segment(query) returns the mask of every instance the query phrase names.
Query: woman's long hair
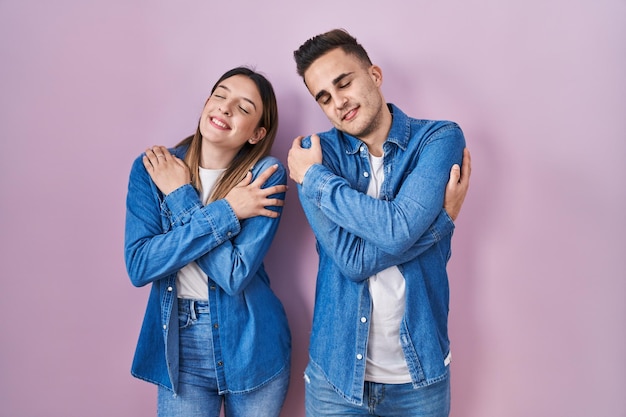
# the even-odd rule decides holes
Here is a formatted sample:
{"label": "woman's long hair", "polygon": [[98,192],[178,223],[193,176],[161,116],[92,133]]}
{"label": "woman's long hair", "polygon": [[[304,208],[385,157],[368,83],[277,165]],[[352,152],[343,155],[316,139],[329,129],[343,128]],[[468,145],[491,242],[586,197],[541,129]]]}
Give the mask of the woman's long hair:
{"label": "woman's long hair", "polygon": [[[222,81],[236,75],[245,75],[254,82],[258,89],[261,97],[263,110],[261,118],[257,127],[263,127],[267,130],[265,137],[255,144],[245,143],[225,171],[218,180],[213,192],[206,203],[224,198],[232,188],[238,184],[259,160],[270,153],[278,128],[278,112],[276,98],[272,85],[263,75],[246,67],[238,67],[225,72],[211,89],[211,95]],[[203,191],[199,175],[199,169],[201,154],[202,137],[199,122],[195,134],[182,140],[176,147],[190,145],[184,159],[190,170],[192,184],[199,192]]]}

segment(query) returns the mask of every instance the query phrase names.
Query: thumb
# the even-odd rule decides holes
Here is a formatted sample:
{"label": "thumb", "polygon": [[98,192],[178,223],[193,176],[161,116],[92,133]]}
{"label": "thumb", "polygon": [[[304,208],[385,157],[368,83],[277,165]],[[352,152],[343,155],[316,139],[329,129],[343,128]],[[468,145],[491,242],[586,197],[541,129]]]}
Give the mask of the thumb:
{"label": "thumb", "polygon": [[311,148],[317,147],[316,148],[320,147],[320,139],[318,135],[316,134],[312,134],[310,138],[311,140]]}
{"label": "thumb", "polygon": [[187,166],[185,162],[181,159],[175,156],[172,156],[171,158],[177,165],[182,166],[187,168]]}

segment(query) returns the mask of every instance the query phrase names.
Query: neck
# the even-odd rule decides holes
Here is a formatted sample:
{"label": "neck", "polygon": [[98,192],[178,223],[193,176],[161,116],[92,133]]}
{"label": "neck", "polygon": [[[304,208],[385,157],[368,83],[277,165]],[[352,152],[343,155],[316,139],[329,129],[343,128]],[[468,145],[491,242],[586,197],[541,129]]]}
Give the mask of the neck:
{"label": "neck", "polygon": [[358,139],[362,140],[367,145],[370,153],[375,156],[383,156],[383,146],[387,139],[392,123],[393,118],[391,113],[386,105],[384,105],[381,110],[381,111],[373,124],[371,131]]}
{"label": "neck", "polygon": [[200,167],[207,169],[224,169],[228,167],[236,155],[239,150],[225,150],[209,146],[203,142],[201,152]]}

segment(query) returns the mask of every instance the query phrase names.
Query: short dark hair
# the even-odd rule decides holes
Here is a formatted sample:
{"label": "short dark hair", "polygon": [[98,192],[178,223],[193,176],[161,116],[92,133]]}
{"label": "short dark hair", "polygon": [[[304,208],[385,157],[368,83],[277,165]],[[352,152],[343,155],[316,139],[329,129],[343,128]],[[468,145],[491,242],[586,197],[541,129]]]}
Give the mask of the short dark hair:
{"label": "short dark hair", "polygon": [[351,35],[344,29],[334,29],[325,33],[313,37],[309,39],[298,48],[294,53],[294,58],[296,62],[297,72],[301,77],[304,77],[304,73],[316,59],[336,48],[340,48],[347,54],[355,55],[364,65],[371,66],[372,63],[367,53],[361,44]]}

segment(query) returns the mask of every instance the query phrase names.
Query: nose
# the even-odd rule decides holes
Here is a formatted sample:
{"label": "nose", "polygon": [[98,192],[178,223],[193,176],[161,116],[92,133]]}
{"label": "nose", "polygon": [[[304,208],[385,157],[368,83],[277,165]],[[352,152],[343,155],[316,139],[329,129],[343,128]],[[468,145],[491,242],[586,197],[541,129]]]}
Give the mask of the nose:
{"label": "nose", "polygon": [[347,101],[347,97],[340,95],[336,95],[334,98],[334,103],[336,108],[338,109],[342,109],[346,104],[348,100]]}
{"label": "nose", "polygon": [[225,102],[223,104],[222,102],[218,108],[218,110],[221,112],[225,115],[231,116],[231,112],[229,103]]}

